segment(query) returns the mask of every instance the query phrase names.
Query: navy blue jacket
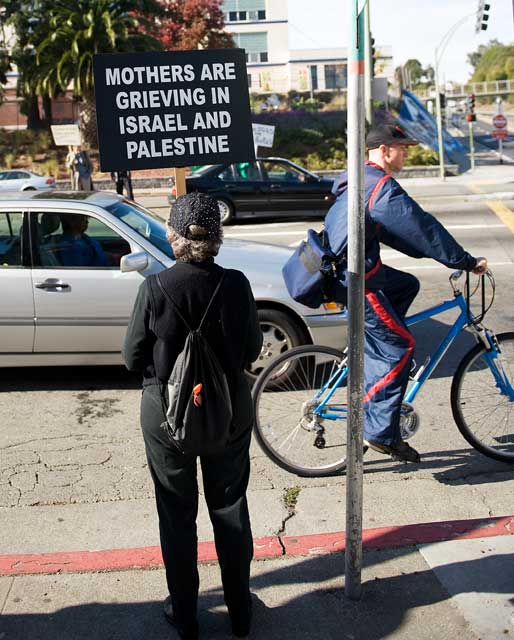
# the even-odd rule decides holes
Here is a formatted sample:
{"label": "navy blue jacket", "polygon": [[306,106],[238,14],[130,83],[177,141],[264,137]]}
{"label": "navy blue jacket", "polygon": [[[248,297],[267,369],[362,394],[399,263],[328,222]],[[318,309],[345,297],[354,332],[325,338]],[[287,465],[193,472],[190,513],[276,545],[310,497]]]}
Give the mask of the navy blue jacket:
{"label": "navy blue jacket", "polygon": [[[365,229],[366,247],[365,256],[366,288],[379,289],[385,285],[385,279],[380,258],[380,242],[412,257],[419,258],[425,257],[432,258],[448,267],[455,269],[472,270],[477,262],[432,215],[424,211],[406,192],[395,179],[386,174],[378,165],[368,162],[365,166]],[[326,215],[325,225],[332,250],[338,255],[347,244],[348,226],[348,195],[347,172],[343,171],[334,182],[333,193],[338,197]],[[346,284],[346,271],[340,274],[342,283]],[[372,205],[370,210],[368,204],[374,190]]]}

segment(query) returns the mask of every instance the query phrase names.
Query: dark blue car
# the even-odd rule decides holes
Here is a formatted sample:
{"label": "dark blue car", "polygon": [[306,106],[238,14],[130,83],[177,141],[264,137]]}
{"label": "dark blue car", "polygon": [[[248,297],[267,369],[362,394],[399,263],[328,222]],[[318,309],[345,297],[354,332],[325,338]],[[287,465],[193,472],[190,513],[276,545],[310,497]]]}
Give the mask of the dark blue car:
{"label": "dark blue car", "polygon": [[[239,218],[263,216],[272,216],[325,215],[334,199],[331,192],[333,180],[320,177],[288,160],[276,157],[258,158],[254,161],[229,164],[207,165],[199,168],[186,178],[187,192],[199,191],[211,194],[217,199],[224,224],[228,224]],[[169,203],[174,203],[176,192],[173,184]]]}

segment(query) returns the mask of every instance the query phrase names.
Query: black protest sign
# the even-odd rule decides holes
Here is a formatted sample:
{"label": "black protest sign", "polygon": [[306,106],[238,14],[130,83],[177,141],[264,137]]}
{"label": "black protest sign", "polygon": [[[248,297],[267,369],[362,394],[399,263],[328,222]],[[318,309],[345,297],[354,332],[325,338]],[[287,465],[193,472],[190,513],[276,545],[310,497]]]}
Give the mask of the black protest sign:
{"label": "black protest sign", "polygon": [[94,56],[94,76],[101,171],[189,166],[251,160],[255,158],[248,90],[245,51],[240,49],[118,54],[99,54]]}

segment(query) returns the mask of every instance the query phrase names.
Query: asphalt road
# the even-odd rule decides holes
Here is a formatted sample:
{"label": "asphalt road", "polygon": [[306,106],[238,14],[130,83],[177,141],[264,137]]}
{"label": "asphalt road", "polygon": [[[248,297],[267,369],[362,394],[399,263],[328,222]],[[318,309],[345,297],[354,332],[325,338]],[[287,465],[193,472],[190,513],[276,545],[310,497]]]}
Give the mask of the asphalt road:
{"label": "asphalt road", "polygon": [[[473,126],[475,145],[490,149],[499,152],[499,147],[498,140],[493,137],[493,131],[492,116],[480,115],[477,119]],[[509,160],[514,161],[514,119],[508,119],[507,128],[509,132],[509,137],[502,141],[502,154],[505,160]],[[462,135],[462,142],[467,150],[469,147],[469,124],[462,118],[458,127]]]}
{"label": "asphalt road", "polygon": [[[132,537],[122,518],[137,511],[138,517],[154,519],[151,487],[139,425],[139,379],[119,367],[7,369],[0,371],[0,413],[3,419],[0,435],[0,515],[8,532],[0,543],[0,553],[45,550],[44,533],[48,524],[54,536],[60,526],[49,507],[69,508],[78,524],[74,529],[74,549],[96,544],[88,528],[87,540],[80,539],[80,518],[107,519],[126,546],[148,541]],[[474,344],[470,335],[462,335],[415,402],[423,424],[413,443],[426,455],[416,474],[377,455],[366,455],[365,468],[371,506],[366,516],[365,527],[384,523],[472,515],[468,497],[462,504],[446,498],[447,487],[473,483],[490,487],[489,495],[498,501],[493,483],[513,479],[512,468],[487,459],[470,449],[457,430],[450,415],[449,390],[452,374],[463,353]],[[310,480],[291,476],[272,464],[254,444],[252,448],[253,469],[250,487],[250,505],[256,512],[254,536],[272,534],[285,524],[282,493],[292,487],[301,488],[296,519],[288,521],[289,533],[344,529],[343,508],[339,514],[325,513],[323,498],[326,485],[337,487],[344,504],[344,477]],[[512,330],[514,323],[514,301],[511,290],[514,279],[514,235],[485,202],[453,202],[447,206],[443,200],[436,215],[472,254],[488,257],[497,282],[496,301],[485,322],[497,331]],[[383,262],[415,274],[423,284],[413,312],[451,296],[447,269],[428,260],[415,260],[384,248]],[[320,219],[258,222],[252,221],[226,228],[226,236],[292,246],[299,242],[309,226],[321,227]],[[415,359],[422,363],[425,354],[444,333],[453,318],[442,316],[416,328],[417,348]],[[408,505],[394,502],[385,507],[384,496],[392,497],[406,479],[412,481],[411,488],[425,491],[427,502]],[[211,539],[204,513],[199,530],[200,539]],[[30,530],[31,522],[42,531],[41,539]],[[315,522],[309,505],[314,502],[317,506]],[[159,201],[145,202],[155,208]]]}

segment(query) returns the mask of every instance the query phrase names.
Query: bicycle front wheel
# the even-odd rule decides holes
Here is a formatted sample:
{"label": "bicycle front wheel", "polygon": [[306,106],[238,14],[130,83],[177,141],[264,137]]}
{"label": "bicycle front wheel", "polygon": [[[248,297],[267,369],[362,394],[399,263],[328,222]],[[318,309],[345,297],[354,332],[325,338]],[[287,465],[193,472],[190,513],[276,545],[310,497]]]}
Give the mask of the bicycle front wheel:
{"label": "bicycle front wheel", "polygon": [[[305,477],[323,477],[342,470],[346,467],[346,419],[347,407],[346,368],[343,361],[344,355],[335,349],[315,346],[302,346],[289,350],[274,360],[262,371],[252,391],[256,418],[255,435],[262,449],[277,465],[290,472]],[[337,379],[340,383],[335,389],[334,385]]]}
{"label": "bicycle front wheel", "polygon": [[461,433],[472,446],[486,456],[503,462],[514,463],[514,331],[497,335],[497,351],[488,351],[483,344],[476,345],[462,360],[453,379],[451,393],[451,405],[454,418]]}

